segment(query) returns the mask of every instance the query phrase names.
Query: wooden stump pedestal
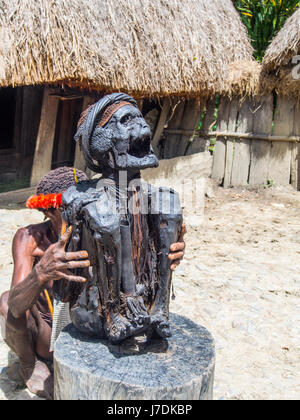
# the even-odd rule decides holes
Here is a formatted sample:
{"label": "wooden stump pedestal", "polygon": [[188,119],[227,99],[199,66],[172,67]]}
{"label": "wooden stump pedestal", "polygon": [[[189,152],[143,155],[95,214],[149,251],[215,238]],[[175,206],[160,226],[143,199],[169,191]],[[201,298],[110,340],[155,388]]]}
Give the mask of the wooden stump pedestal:
{"label": "wooden stump pedestal", "polygon": [[144,336],[132,338],[119,346],[110,345],[107,341],[88,337],[78,332],[73,325],[69,325],[61,333],[55,345],[54,358],[55,384],[55,400],[208,400],[212,400],[215,359],[214,344],[213,338],[207,330],[182,316],[171,314],[170,320],[173,336],[167,340],[152,340],[148,342]]}

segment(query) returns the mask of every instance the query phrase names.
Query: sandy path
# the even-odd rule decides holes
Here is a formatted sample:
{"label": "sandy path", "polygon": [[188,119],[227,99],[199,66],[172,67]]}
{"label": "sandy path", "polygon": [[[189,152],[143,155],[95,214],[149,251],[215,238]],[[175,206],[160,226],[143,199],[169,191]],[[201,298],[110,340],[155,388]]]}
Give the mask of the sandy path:
{"label": "sandy path", "polygon": [[[174,278],[176,298],[171,304],[171,310],[187,316],[208,328],[215,338],[217,358],[214,399],[300,399],[300,387],[299,299],[300,293],[300,194],[291,190],[272,189],[255,192],[214,188],[214,196],[206,200],[205,220],[202,226],[189,228],[186,238],[187,246],[186,256]],[[1,223],[0,234],[0,292],[4,291],[9,285],[12,268],[10,250],[13,234],[18,227],[41,220],[39,213],[26,210],[0,210]],[[27,391],[20,389],[18,382],[10,381],[4,372],[0,377],[0,399],[28,399],[33,397]],[[7,347],[0,340],[0,369],[7,365]]]}
{"label": "sandy path", "polygon": [[[33,223],[38,223],[42,221],[43,217],[39,212],[25,209],[19,210],[8,210],[0,209],[0,218],[1,222],[0,233],[0,293],[8,289],[9,289],[13,267],[11,252],[12,239],[17,229]],[[13,399],[25,400],[40,399],[23,388],[22,382],[15,373],[13,368],[12,377],[17,380],[10,380],[5,372],[9,360],[12,365],[16,358],[11,355],[0,334],[0,374],[0,396],[0,400]]]}

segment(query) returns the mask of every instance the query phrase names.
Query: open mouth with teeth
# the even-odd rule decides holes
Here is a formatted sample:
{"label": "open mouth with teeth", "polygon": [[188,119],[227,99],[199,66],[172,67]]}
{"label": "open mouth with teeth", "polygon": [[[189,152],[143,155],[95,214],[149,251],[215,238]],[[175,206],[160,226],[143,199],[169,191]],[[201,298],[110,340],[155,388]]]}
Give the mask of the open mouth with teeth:
{"label": "open mouth with teeth", "polygon": [[158,165],[158,160],[153,151],[151,144],[151,139],[150,135],[145,135],[145,136],[133,139],[130,139],[129,147],[128,148],[127,153],[120,153],[115,150],[115,158],[116,164],[119,169],[135,169],[140,170],[148,168],[157,167]]}
{"label": "open mouth with teeth", "polygon": [[142,158],[146,156],[152,152],[153,154],[153,151],[151,147],[151,140],[150,135],[148,135],[141,138],[135,139],[131,139],[130,142],[129,147],[128,154],[137,158]]}

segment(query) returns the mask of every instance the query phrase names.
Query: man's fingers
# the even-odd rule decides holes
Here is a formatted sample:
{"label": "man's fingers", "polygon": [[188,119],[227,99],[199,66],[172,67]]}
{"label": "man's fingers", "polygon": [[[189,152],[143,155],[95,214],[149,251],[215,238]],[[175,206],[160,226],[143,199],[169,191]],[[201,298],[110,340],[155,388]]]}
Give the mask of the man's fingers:
{"label": "man's fingers", "polygon": [[59,273],[60,277],[60,278],[67,279],[65,280],[70,281],[78,283],[85,283],[86,281],[87,280],[83,277],[73,275],[67,270],[64,272]]}
{"label": "man's fingers", "polygon": [[172,263],[170,267],[171,270],[174,271],[180,263],[180,261],[176,261]]}
{"label": "man's fingers", "polygon": [[69,261],[62,265],[62,269],[73,269],[82,268],[86,268],[90,266],[90,262],[89,260],[86,260],[82,261]]}
{"label": "man's fingers", "polygon": [[178,242],[183,242],[184,240],[184,238],[183,240],[184,236],[187,232],[186,226],[184,222],[182,225],[182,227],[180,235]]}
{"label": "man's fingers", "polygon": [[39,248],[36,248],[33,253],[32,255],[34,256],[32,257],[41,258],[44,256],[45,252],[45,251]]}
{"label": "man's fingers", "polygon": [[174,253],[170,253],[168,257],[171,261],[179,260],[183,258],[184,253],[182,252],[178,252]]}
{"label": "man's fingers", "polygon": [[65,256],[66,261],[71,261],[76,260],[87,259],[88,257],[88,252],[86,251],[79,251],[77,252],[67,252],[65,255]]}
{"label": "man's fingers", "polygon": [[43,239],[43,244],[45,245],[45,249],[47,249],[51,244],[52,246],[52,242],[47,238],[49,237],[44,236]]}
{"label": "man's fingers", "polygon": [[171,252],[184,251],[185,247],[185,243],[183,242],[178,242],[176,243],[175,243],[170,246],[170,250]]}
{"label": "man's fingers", "polygon": [[70,237],[72,233],[72,227],[71,225],[61,237],[58,243],[60,247],[63,247],[64,248],[70,238]]}

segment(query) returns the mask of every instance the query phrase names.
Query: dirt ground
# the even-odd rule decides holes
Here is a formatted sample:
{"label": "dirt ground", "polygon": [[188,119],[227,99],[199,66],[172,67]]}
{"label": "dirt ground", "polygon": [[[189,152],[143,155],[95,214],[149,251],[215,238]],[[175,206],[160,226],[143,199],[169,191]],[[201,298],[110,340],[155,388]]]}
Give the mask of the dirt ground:
{"label": "dirt ground", "polygon": [[[204,220],[202,226],[192,227],[187,219],[188,231],[186,238],[187,248],[185,258],[174,277],[175,299],[171,304],[171,311],[187,316],[209,329],[214,337],[216,345],[216,364],[214,398],[218,400],[275,399],[300,399],[300,340],[299,335],[300,315],[300,193],[289,189],[272,188],[253,191],[238,189],[225,190],[213,185],[206,199]],[[0,209],[0,293],[9,287],[12,270],[11,243],[16,228],[42,220],[37,211]],[[36,399],[29,392],[23,389],[19,380],[9,379],[6,369],[10,358],[6,345],[0,340],[0,399]]]}

